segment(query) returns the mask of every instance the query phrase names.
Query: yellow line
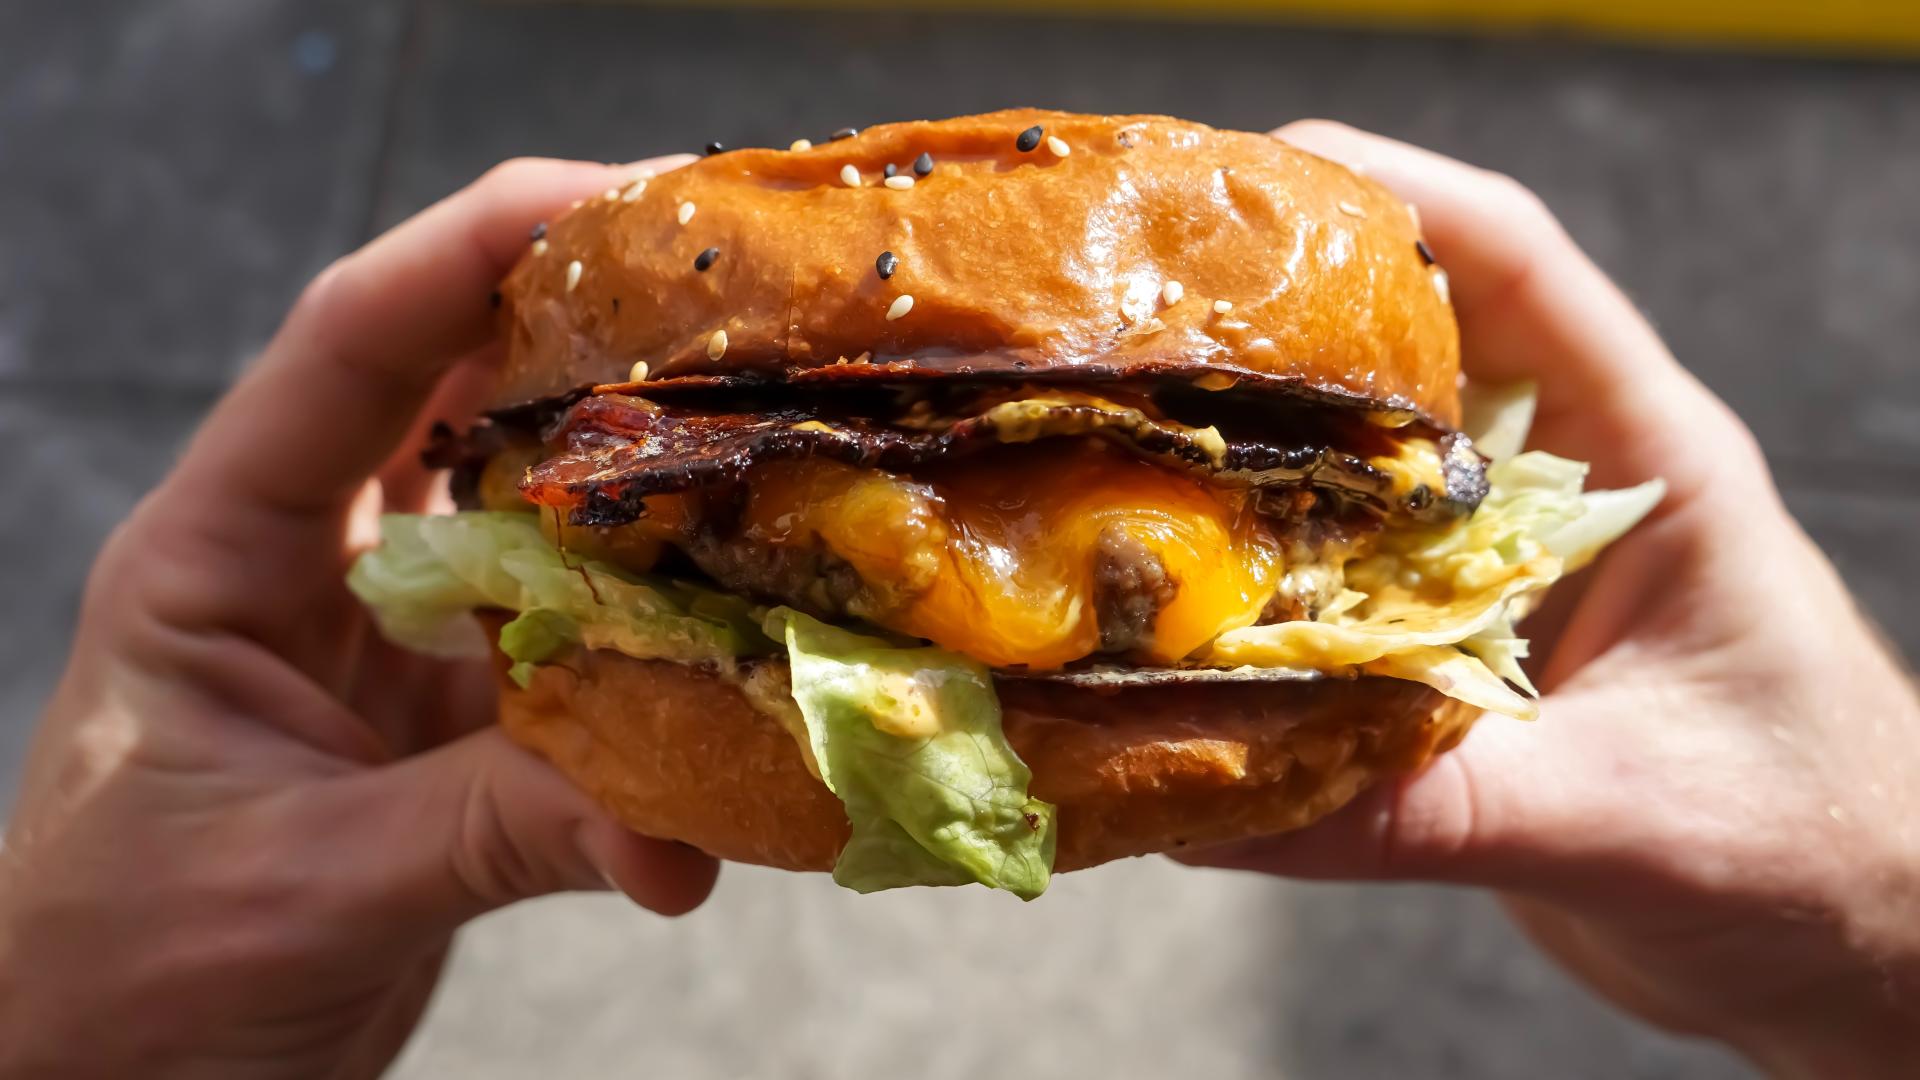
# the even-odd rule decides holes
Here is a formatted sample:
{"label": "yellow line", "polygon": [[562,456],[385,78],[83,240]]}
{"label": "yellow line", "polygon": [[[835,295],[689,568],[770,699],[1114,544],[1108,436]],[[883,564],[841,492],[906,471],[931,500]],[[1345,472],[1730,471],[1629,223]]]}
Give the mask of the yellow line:
{"label": "yellow line", "polygon": [[1149,0],[755,0],[721,0],[734,6],[852,8],[894,11],[917,10],[1261,18],[1306,17],[1318,22],[1505,30],[1572,30],[1605,37],[1637,38],[1701,44],[1754,44],[1791,50],[1892,55],[1920,53],[1920,0],[1559,0]]}

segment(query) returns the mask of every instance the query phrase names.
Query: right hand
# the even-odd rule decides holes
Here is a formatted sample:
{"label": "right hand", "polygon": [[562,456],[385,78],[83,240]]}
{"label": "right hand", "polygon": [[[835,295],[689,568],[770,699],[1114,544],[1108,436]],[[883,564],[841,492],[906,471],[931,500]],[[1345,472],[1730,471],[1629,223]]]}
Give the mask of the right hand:
{"label": "right hand", "polygon": [[1591,485],[1612,489],[1663,476],[1670,494],[1658,511],[1586,572],[1562,584],[1528,626],[1546,699],[1536,724],[1488,719],[1425,773],[1382,785],[1312,830],[1188,855],[1185,861],[1310,878],[1430,880],[1493,887],[1537,944],[1603,994],[1658,1025],[1725,1040],[1771,1071],[1789,1076],[1913,1076],[1920,1070],[1920,708],[1911,679],[1861,615],[1830,565],[1783,508],[1753,437],[1728,408],[1682,368],[1627,299],[1575,245],[1537,198],[1512,180],[1342,125],[1307,120],[1274,133],[1308,150],[1361,168],[1418,206],[1431,247],[1450,276],[1469,376],[1491,382],[1535,379],[1541,390],[1532,447],[1592,463]]}

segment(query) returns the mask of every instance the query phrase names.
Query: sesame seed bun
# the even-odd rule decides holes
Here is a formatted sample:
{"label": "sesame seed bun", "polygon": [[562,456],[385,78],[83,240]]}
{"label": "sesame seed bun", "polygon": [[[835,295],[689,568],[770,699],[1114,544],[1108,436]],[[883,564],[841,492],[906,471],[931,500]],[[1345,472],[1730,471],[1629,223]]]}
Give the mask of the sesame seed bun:
{"label": "sesame seed bun", "polygon": [[[1103,117],[1021,110],[935,122],[892,124],[798,149],[726,151],[599,196],[552,224],[502,285],[507,361],[494,408],[505,409],[635,378],[649,397],[689,385],[1004,377],[1023,381],[1176,380],[1417,415],[1440,428],[1458,424],[1459,344],[1442,272],[1424,255],[1412,211],[1371,179],[1262,135],[1223,131],[1159,116]],[[1378,678],[1083,684],[1000,679],[1007,738],[1033,772],[1032,793],[1059,806],[1058,868],[1299,828],[1337,808],[1378,777],[1418,767],[1460,739],[1477,712],[1418,683]],[[727,678],[693,667],[579,649],[537,670],[526,690],[502,679],[502,723],[515,739],[548,758],[637,832],[683,840],[721,857],[799,870],[829,870],[849,832],[842,804],[809,772],[793,737]]]}
{"label": "sesame seed bun", "polygon": [[[529,251],[502,287],[508,357],[495,406],[503,409],[626,378],[639,361],[654,381],[710,377],[797,380],[1003,376],[1030,380],[1150,377],[1300,394],[1357,405],[1415,412],[1445,427],[1457,423],[1458,338],[1441,271],[1421,255],[1413,212],[1377,182],[1271,138],[1155,116],[1095,116],[1015,110],[942,121],[889,124],[805,148],[726,151],[596,197],[550,225],[543,251]],[[933,167],[922,175],[912,165],[924,153]]]}
{"label": "sesame seed bun", "polygon": [[[1299,828],[1336,809],[1380,777],[1417,768],[1462,738],[1478,711],[1418,684],[1381,677],[1260,683],[1151,686],[1111,690],[1010,680],[999,681],[1007,738],[1033,772],[1031,792],[1059,807],[1057,870],[1073,870],[1128,856],[1202,846]],[[524,691],[502,676],[501,722],[514,739],[548,759],[629,827],[642,834],[684,841],[722,858],[802,871],[829,871],[850,831],[842,804],[807,769],[794,739],[777,721],[755,708],[733,682],[700,669],[663,661],[640,661],[606,650],[584,650],[539,669]]]}

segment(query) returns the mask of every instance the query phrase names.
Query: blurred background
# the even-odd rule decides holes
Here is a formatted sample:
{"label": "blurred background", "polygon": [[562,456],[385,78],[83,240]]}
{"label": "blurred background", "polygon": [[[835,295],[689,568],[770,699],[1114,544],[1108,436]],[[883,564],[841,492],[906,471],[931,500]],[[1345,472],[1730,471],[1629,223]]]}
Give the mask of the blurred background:
{"label": "blurred background", "polygon": [[[1522,0],[1165,3],[953,4],[932,12],[906,0],[830,9],[393,0],[389,2],[0,0],[0,496],[11,510],[1,528],[0,798],[10,803],[24,741],[62,659],[87,564],[106,532],[159,475],[202,413],[263,342],[302,283],[331,259],[507,156],[536,153],[619,161],[720,142],[779,145],[841,127],[1029,104],[1098,112],[1160,112],[1261,131],[1300,116],[1332,116],[1512,173],[1543,193],[1577,237],[1653,316],[1681,357],[1757,429],[1791,506],[1909,656],[1920,655],[1920,68],[1920,13],[1908,0],[1528,4]],[[966,889],[859,898],[818,879],[729,867],[713,904],[671,925],[601,897],[548,899],[482,920],[465,934],[440,997],[397,1071],[401,1077],[791,1077],[896,1076],[1718,1078],[1751,1075],[1719,1051],[1657,1035],[1607,1010],[1532,954],[1488,898],[1429,888],[1303,886],[1196,872],[1149,859],[1063,878],[1037,905]]]}

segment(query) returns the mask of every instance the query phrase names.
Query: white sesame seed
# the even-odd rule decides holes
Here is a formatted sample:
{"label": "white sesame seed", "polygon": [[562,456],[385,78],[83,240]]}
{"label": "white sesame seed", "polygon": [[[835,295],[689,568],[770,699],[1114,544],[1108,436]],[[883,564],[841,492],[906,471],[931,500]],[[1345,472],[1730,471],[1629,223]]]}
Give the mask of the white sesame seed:
{"label": "white sesame seed", "polygon": [[626,202],[632,202],[638,199],[647,187],[647,179],[642,176],[631,181],[622,194],[621,199]]}
{"label": "white sesame seed", "polygon": [[696,211],[696,205],[690,201],[684,201],[679,204],[677,211],[678,224],[685,225],[692,219]]}
{"label": "white sesame seed", "polygon": [[648,362],[642,360],[634,362],[629,372],[629,382],[641,382],[647,380],[650,370]]}
{"label": "white sesame seed", "polygon": [[1363,208],[1353,203],[1345,201],[1341,201],[1337,205],[1342,212],[1352,216],[1363,218],[1367,216]]}
{"label": "white sesame seed", "polygon": [[565,284],[565,290],[570,293],[577,287],[582,276],[583,268],[581,260],[571,260],[566,269]]}
{"label": "white sesame seed", "polygon": [[546,254],[549,248],[549,243],[545,238],[534,241],[531,247],[532,254],[537,257]]}
{"label": "white sesame seed", "polygon": [[1049,136],[1046,141],[1049,151],[1056,156],[1063,158],[1069,156],[1071,152],[1071,147],[1064,140],[1057,136]]}
{"label": "white sesame seed", "polygon": [[584,200],[580,199],[575,199],[570,205],[570,209],[578,209],[584,204]]}
{"label": "white sesame seed", "polygon": [[1447,272],[1443,269],[1436,268],[1433,277],[1433,286],[1437,294],[1443,303],[1450,303],[1450,282]]}
{"label": "white sesame seed", "polygon": [[720,360],[728,348],[728,336],[724,328],[716,331],[710,336],[706,350],[707,355],[710,360]]}
{"label": "white sesame seed", "polygon": [[894,190],[910,190],[915,184],[915,178],[911,175],[900,174],[887,178],[884,182],[885,186]]}
{"label": "white sesame seed", "polygon": [[845,185],[851,187],[861,187],[861,178],[858,170],[853,164],[849,163],[842,166],[840,173],[840,178]]}
{"label": "white sesame seed", "polygon": [[1416,235],[1422,231],[1422,227],[1420,215],[1417,205],[1410,202],[1405,205]]}
{"label": "white sesame seed", "polygon": [[1213,311],[1218,314],[1226,314],[1232,311],[1234,306],[1232,302],[1227,300],[1222,299],[1214,301],[1213,306]]}
{"label": "white sesame seed", "polygon": [[888,321],[898,320],[910,312],[914,304],[914,298],[909,294],[902,294],[895,299],[887,310],[885,317]]}
{"label": "white sesame seed", "polygon": [[1164,305],[1171,306],[1178,303],[1184,295],[1184,287],[1180,281],[1170,279],[1164,283],[1161,292]]}
{"label": "white sesame seed", "polygon": [[795,152],[810,150],[813,145],[809,139],[801,138],[793,141],[790,145],[789,150]]}
{"label": "white sesame seed", "polygon": [[615,201],[619,198],[620,192],[617,187],[610,187],[602,194],[605,200],[610,202]]}

